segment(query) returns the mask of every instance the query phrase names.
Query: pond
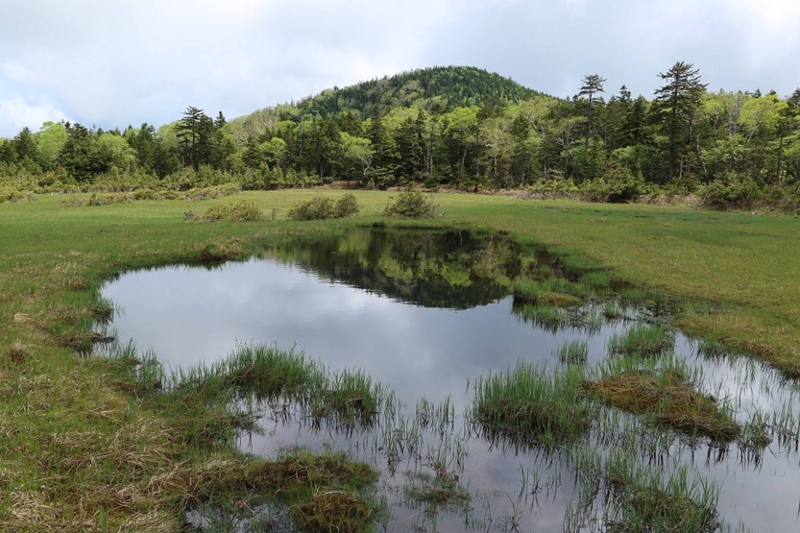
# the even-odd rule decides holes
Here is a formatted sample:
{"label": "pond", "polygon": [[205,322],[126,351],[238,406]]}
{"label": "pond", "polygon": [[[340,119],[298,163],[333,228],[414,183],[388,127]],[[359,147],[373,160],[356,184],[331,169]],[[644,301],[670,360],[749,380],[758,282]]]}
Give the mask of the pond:
{"label": "pond", "polygon": [[[311,244],[273,248],[252,259],[213,267],[177,266],[128,273],[106,285],[101,292],[119,308],[112,327],[121,342],[133,341],[140,350],[152,350],[166,367],[186,369],[223,358],[239,347],[263,344],[304,353],[334,372],[357,368],[391,391],[391,413],[382,413],[376,426],[354,427],[332,422],[312,423],[300,412],[266,402],[262,406],[261,431],[241,435],[240,448],[269,458],[288,447],[343,451],[374,466],[382,473],[377,489],[390,510],[377,529],[392,531],[605,531],[613,528],[614,483],[581,480],[587,457],[600,457],[606,462],[621,448],[637,460],[632,469],[674,482],[683,475],[688,486],[700,480],[715,488],[716,517],[707,527],[759,531],[795,531],[800,529],[800,457],[797,452],[798,388],[769,368],[735,354],[717,354],[669,328],[669,310],[675,306],[669,299],[613,283],[606,272],[568,270],[558,258],[519,244],[505,236],[454,231],[358,229],[346,235]],[[725,443],[646,424],[641,418],[604,406],[596,412],[597,421],[578,444],[546,446],[483,430],[471,415],[482,380],[514,370],[520,361],[554,375],[567,367],[562,346],[586,342],[578,363],[588,377],[617,355],[609,355],[609,343],[641,323],[673,334],[665,359],[680,362],[693,373],[700,391],[718,400],[743,427],[759,426],[770,442],[754,447],[743,440]],[[415,497],[415,486],[444,477],[465,496],[437,504]],[[520,297],[520,287],[543,287],[537,301]],[[189,517],[200,526],[205,518],[195,512]]]}

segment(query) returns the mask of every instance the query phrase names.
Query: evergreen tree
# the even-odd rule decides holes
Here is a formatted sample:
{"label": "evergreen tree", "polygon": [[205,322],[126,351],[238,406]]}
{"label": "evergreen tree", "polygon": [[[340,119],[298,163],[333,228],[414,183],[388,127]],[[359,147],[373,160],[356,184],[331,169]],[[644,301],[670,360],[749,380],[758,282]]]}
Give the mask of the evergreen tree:
{"label": "evergreen tree", "polygon": [[203,130],[207,128],[209,119],[203,112],[203,110],[190,105],[183,114],[183,117],[177,126],[177,134],[179,145],[178,149],[184,166],[192,166],[196,171],[201,163],[200,153],[201,149],[201,138]]}
{"label": "evergreen tree", "polygon": [[596,74],[584,76],[582,81],[582,85],[578,94],[579,96],[586,97],[588,102],[588,107],[584,148],[584,154],[588,154],[589,146],[589,141],[592,134],[592,130],[594,123],[594,118],[593,113],[594,109],[595,95],[605,92],[603,83],[607,80]]}
{"label": "evergreen tree", "polygon": [[16,154],[16,160],[23,161],[27,159],[32,161],[36,161],[37,151],[37,146],[35,138],[29,128],[25,127],[21,131],[12,141],[13,148]]}
{"label": "evergreen tree", "polygon": [[668,179],[672,180],[676,176],[678,150],[688,145],[688,130],[696,110],[707,85],[700,82],[699,69],[694,69],[693,65],[678,61],[667,72],[657,75],[667,83],[655,91],[658,108],[666,122],[669,135],[669,168]]}

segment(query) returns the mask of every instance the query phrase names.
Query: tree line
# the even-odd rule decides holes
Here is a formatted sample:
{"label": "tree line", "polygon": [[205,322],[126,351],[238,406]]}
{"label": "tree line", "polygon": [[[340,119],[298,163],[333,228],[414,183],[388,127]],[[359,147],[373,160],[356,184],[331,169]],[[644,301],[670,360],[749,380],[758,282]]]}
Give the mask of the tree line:
{"label": "tree line", "polygon": [[696,67],[680,61],[658,76],[662,83],[651,98],[634,97],[624,85],[610,97],[601,74],[586,75],[576,96],[564,100],[524,89],[510,80],[478,70],[459,67],[428,69],[323,93],[296,103],[265,109],[229,122],[220,112],[215,119],[190,106],[180,120],[157,129],[152,126],[106,131],[69,123],[48,123],[36,134],[25,128],[11,140],[0,141],[0,173],[9,184],[22,172],[39,187],[101,183],[112,174],[118,182],[190,182],[203,174],[206,181],[236,181],[244,188],[261,189],[344,180],[370,188],[412,184],[464,188],[595,189],[608,192],[597,199],[624,200],[650,189],[690,193],[712,185],[734,191],[777,188],[788,194],[800,187],[800,89],[785,98],[774,93],[709,91]]}

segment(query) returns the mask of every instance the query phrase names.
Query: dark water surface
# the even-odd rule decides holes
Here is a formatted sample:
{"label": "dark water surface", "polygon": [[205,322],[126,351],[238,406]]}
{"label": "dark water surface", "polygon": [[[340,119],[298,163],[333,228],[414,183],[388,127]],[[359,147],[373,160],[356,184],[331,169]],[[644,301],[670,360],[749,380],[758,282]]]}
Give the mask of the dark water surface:
{"label": "dark water surface", "polygon": [[[414,424],[422,397],[452,413],[445,432],[421,426],[418,450],[396,454],[387,451],[386,435],[393,427],[343,433],[334,427],[311,428],[301,419],[284,419],[264,410],[263,435],[243,435],[240,446],[246,451],[271,457],[282,448],[300,445],[316,450],[339,449],[370,462],[383,472],[379,490],[389,501],[392,515],[383,527],[391,531],[563,531],[565,512],[577,495],[571,468],[557,456],[485,440],[465,422],[463,414],[473,397],[468,385],[481,376],[515,367],[518,360],[558,367],[557,349],[567,341],[584,338],[589,344],[589,368],[606,357],[608,337],[631,326],[631,321],[606,321],[600,313],[602,302],[594,301],[573,312],[580,318],[562,323],[525,320],[514,309],[509,287],[520,277],[560,273],[558,261],[525,248],[504,237],[453,232],[357,230],[346,236],[311,245],[274,248],[257,258],[212,268],[177,266],[129,273],[105,286],[102,293],[121,309],[113,324],[121,341],[132,340],[141,350],[152,350],[166,366],[187,368],[224,357],[242,343],[264,343],[304,352],[334,370],[361,368],[375,380],[395,391],[408,425]],[[692,474],[715,482],[722,488],[717,511],[732,530],[799,532],[800,462],[796,449],[775,442],[756,458],[732,444],[724,455],[706,443],[687,444],[677,438],[658,461],[661,469],[689,466]],[[756,409],[768,414],[798,404],[795,384],[785,384],[775,372],[740,356],[710,360],[697,355],[696,344],[679,334],[675,353],[704,370],[706,391],[734,403],[739,420],[746,421]],[[417,472],[432,473],[443,461],[472,495],[470,503],[452,508],[428,509],[404,498],[404,488]],[[580,530],[606,531],[598,517],[584,516]]]}

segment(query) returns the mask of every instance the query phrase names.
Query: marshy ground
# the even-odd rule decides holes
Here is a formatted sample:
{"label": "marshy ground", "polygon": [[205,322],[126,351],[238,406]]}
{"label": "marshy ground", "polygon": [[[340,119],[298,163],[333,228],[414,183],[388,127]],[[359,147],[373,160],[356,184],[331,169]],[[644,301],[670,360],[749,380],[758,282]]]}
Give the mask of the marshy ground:
{"label": "marshy ground", "polygon": [[[4,398],[0,420],[0,490],[9,496],[0,502],[0,527],[13,531],[180,530],[188,510],[217,507],[246,514],[265,498],[281,506],[263,520],[289,518],[306,530],[361,529],[384,513],[374,495],[374,468],[358,460],[297,451],[293,478],[311,480],[304,488],[271,485],[288,456],[256,458],[242,454],[235,445],[242,432],[255,424],[246,410],[232,411],[229,405],[255,396],[291,398],[324,424],[365,425],[378,413],[389,446],[400,456],[418,440],[400,418],[386,419],[389,390],[356,370],[327,373],[311,362],[276,352],[271,355],[242,352],[223,363],[173,376],[140,351],[119,351],[114,358],[83,357],[108,339],[92,330],[113,313],[97,292],[103,282],[132,269],[178,263],[211,262],[245,258],[269,245],[307,242],[378,221],[390,193],[357,192],[362,214],[351,220],[297,223],[283,219],[293,203],[315,193],[290,191],[241,195],[278,215],[264,222],[203,224],[185,221],[186,203],[145,201],[104,206],[63,207],[58,197],[43,197],[27,204],[0,205],[0,322],[0,393]],[[656,524],[673,524],[673,530],[694,531],[717,528],[717,490],[677,466],[668,471],[641,467],[642,447],[666,450],[685,437],[689,447],[700,437],[743,444],[743,456],[771,441],[785,453],[797,444],[797,417],[791,409],[753,410],[746,420],[691,371],[681,374],[652,362],[671,349],[670,327],[725,343],[722,352],[743,351],[767,361],[788,378],[800,375],[799,247],[800,227],[795,219],[644,206],[605,206],[460,195],[440,195],[437,200],[446,215],[433,224],[480,226],[513,233],[520,242],[540,240],[570,269],[585,270],[584,276],[563,282],[529,279],[517,289],[519,317],[557,330],[566,326],[591,331],[610,317],[624,321],[631,310],[614,302],[585,306],[589,293],[602,292],[607,276],[632,282],[630,298],[647,310],[648,331],[621,335],[608,357],[637,358],[636,368],[607,368],[606,375],[579,370],[591,358],[581,344],[563,348],[561,371],[552,373],[526,366],[492,375],[470,385],[475,397],[474,427],[512,436],[523,426],[523,440],[585,476],[580,495],[568,508],[566,524],[584,527],[593,521],[592,502],[605,501],[600,517],[644,531]],[[424,502],[439,490],[453,488],[452,466],[464,455],[451,435],[442,437],[446,469],[429,466],[428,477],[412,476],[410,497]],[[520,529],[524,514],[515,500],[507,517],[490,522],[491,529]],[[527,496],[555,483],[550,473],[537,480],[523,472]],[[574,415],[567,423],[535,406],[548,404],[548,397]],[[597,453],[581,436],[615,444],[621,456]],[[629,442],[664,425],[677,428],[680,438],[658,432],[638,445]],[[326,460],[337,461],[347,474],[341,477],[327,471]],[[667,415],[681,408],[698,419],[672,420]],[[661,318],[678,313],[676,322],[663,324]],[[319,523],[320,516],[343,522]],[[279,381],[270,373],[283,367]],[[612,270],[592,271],[599,264]],[[490,272],[491,263],[476,266]]]}

